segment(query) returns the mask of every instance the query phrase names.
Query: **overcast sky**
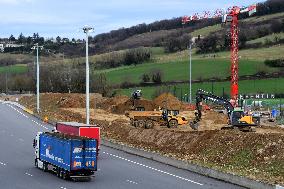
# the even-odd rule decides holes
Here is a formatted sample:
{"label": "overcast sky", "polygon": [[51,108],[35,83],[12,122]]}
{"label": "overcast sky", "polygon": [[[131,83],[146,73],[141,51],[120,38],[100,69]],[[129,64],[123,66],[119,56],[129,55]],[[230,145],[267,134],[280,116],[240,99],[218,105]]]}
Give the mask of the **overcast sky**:
{"label": "overcast sky", "polygon": [[36,32],[45,37],[57,37],[55,36],[68,37],[83,38],[83,33],[79,30],[85,25],[92,25],[95,29],[94,35],[123,27],[127,27],[143,23],[149,23],[163,19],[168,19],[185,15],[190,15],[207,10],[214,10],[218,8],[225,8],[234,5],[243,6],[258,2],[254,0],[245,0],[241,5],[239,0],[165,0],[79,0],[0,0],[0,37],[8,37],[12,34],[17,38],[21,32],[25,35],[31,35]]}

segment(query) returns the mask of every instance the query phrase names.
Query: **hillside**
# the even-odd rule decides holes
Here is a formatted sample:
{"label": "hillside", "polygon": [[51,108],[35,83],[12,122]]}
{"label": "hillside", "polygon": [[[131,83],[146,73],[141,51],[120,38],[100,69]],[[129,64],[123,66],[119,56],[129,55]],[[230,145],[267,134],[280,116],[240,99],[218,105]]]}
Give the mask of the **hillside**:
{"label": "hillside", "polygon": [[[115,49],[124,49],[90,56],[91,80],[91,91],[103,93],[105,95],[110,95],[119,92],[126,94],[134,88],[142,88],[149,92],[143,93],[147,98],[151,98],[161,91],[164,85],[170,88],[175,86],[180,88],[185,91],[189,76],[189,59],[187,47],[190,37],[202,36],[193,46],[192,67],[192,77],[194,85],[198,86],[205,82],[209,84],[214,81],[217,85],[227,86],[230,79],[230,45],[226,37],[229,30],[228,26],[221,25],[219,21],[215,20],[209,23],[197,23],[193,26],[186,26],[182,28],[157,29],[151,32],[147,31],[143,33],[125,36],[123,40],[116,40],[111,46]],[[279,67],[271,67],[265,64],[265,60],[283,59],[284,47],[283,49],[284,39],[283,35],[284,29],[284,12],[279,13],[269,14],[240,19],[240,49],[239,53],[240,63],[239,77],[245,85],[240,89],[244,92],[251,92],[252,88],[248,87],[249,80],[260,80],[272,79],[278,77],[283,77],[283,68]],[[71,58],[62,54],[58,54],[51,56],[40,56],[41,70],[41,82],[43,92],[83,92],[85,87],[84,85],[85,57]],[[5,79],[7,73],[14,73],[18,75],[16,82],[11,76],[6,84],[12,89],[16,89],[20,86],[23,90],[30,91],[34,91],[34,56],[31,54],[14,54],[0,53],[0,62],[2,66],[0,70],[0,77]],[[268,86],[272,83],[260,86],[256,91],[270,91]],[[229,87],[223,87],[227,94],[229,93]],[[0,87],[2,91],[6,91],[3,83]],[[281,90],[273,90],[278,94],[283,93]],[[4,68],[6,64],[14,66]],[[89,50],[92,52],[95,47],[93,47]],[[155,86],[155,91],[150,87]],[[174,23],[178,20],[174,19]]]}

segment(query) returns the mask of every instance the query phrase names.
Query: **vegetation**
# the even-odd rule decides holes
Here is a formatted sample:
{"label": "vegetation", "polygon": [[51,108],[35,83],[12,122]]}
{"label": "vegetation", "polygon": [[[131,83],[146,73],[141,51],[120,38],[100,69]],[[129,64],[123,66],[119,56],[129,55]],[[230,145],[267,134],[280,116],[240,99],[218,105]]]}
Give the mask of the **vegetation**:
{"label": "vegetation", "polygon": [[271,67],[284,67],[284,59],[277,59],[275,60],[267,60],[266,59],[265,64]]}
{"label": "vegetation", "polygon": [[[283,86],[284,78],[275,78],[273,79],[257,80],[259,79],[240,81],[239,85],[240,94],[257,93],[270,93],[279,94],[283,93],[284,89],[284,84]],[[154,98],[157,91],[166,92],[170,92],[180,99],[185,100],[188,98],[189,92],[189,83],[185,84],[171,85],[166,86],[156,87],[139,87],[139,89],[142,89],[144,98],[150,99]],[[203,89],[207,91],[212,92],[217,95],[222,96],[226,96],[230,95],[230,82],[229,81],[225,82],[212,82],[194,83],[192,86],[192,96],[194,99],[195,93],[198,89]],[[129,89],[121,89],[116,92],[129,96],[133,90],[138,88],[131,88]],[[224,95],[223,93],[224,90]]]}
{"label": "vegetation", "polygon": [[29,70],[28,69],[27,65],[23,64],[18,64],[16,65],[7,66],[3,67],[0,67],[0,74],[4,73],[11,74],[16,74],[14,73],[20,74],[25,73]]}
{"label": "vegetation", "polygon": [[[99,71],[98,73],[105,72],[107,77],[108,81],[115,84],[118,84],[126,80],[130,81],[133,83],[140,83],[142,74],[148,74],[157,69],[161,70],[164,74],[163,81],[181,81],[188,80],[189,76],[189,66],[188,53],[186,50],[185,52],[168,55],[164,55],[154,58],[154,62],[150,63],[133,66],[120,67],[116,69],[104,70]],[[230,52],[224,53],[217,53],[215,56],[211,55],[205,58],[201,58],[204,56],[193,55],[192,69],[193,79],[196,80],[212,78],[213,77],[217,79],[223,79],[230,76]],[[281,51],[275,49],[263,49],[253,50],[249,52],[245,51],[241,51],[240,54],[242,58],[240,62],[240,76],[245,75],[252,75],[263,71],[267,73],[277,71],[277,69],[266,66],[263,61],[263,57],[267,57],[268,60],[270,56],[277,57],[282,57],[281,53],[284,49],[283,47]],[[252,60],[254,59],[261,59],[259,60]],[[262,56],[257,57],[259,54]],[[271,53],[272,50],[275,53]]]}

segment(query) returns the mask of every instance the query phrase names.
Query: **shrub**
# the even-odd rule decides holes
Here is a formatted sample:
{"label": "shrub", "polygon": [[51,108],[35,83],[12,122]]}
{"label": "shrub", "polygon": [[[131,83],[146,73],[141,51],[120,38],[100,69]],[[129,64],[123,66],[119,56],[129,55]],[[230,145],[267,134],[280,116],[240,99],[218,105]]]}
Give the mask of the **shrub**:
{"label": "shrub", "polygon": [[274,67],[284,67],[284,59],[277,59],[275,60],[266,60],[265,63],[267,66]]}

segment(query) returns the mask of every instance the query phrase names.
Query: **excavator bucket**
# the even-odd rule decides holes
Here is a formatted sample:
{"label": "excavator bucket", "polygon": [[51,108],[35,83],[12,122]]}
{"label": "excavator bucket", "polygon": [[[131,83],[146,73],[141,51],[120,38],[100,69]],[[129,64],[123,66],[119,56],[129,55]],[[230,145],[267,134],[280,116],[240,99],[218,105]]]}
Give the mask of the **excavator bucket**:
{"label": "excavator bucket", "polygon": [[199,122],[193,121],[189,123],[190,127],[194,130],[198,130],[199,124],[197,123]]}

